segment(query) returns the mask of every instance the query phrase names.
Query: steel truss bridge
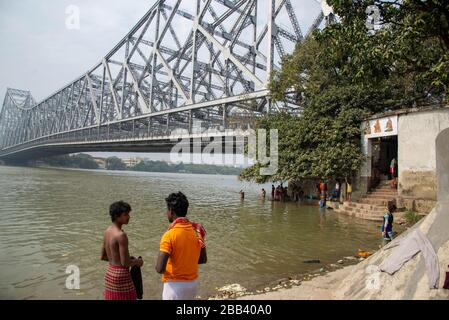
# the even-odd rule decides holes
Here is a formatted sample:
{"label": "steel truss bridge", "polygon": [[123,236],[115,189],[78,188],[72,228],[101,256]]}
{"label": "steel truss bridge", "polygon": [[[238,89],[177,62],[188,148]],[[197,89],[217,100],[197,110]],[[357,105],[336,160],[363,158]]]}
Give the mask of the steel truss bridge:
{"label": "steel truss bridge", "polygon": [[128,151],[167,152],[181,138],[191,142],[195,138],[221,139],[223,145],[230,142],[224,137],[243,137],[254,119],[265,113],[284,111],[301,112],[293,99],[277,104],[271,102],[268,86],[271,72],[279,67],[283,56],[294,51],[294,46],[314,30],[335,20],[333,14],[325,15],[316,0],[303,0],[316,5],[318,15],[304,33],[300,26],[297,11],[289,0],[158,0],[127,35],[95,66],[77,79],[40,102],[36,102],[29,91],[8,89],[0,112],[0,159],[4,161],[24,161],[45,156],[85,151]]}

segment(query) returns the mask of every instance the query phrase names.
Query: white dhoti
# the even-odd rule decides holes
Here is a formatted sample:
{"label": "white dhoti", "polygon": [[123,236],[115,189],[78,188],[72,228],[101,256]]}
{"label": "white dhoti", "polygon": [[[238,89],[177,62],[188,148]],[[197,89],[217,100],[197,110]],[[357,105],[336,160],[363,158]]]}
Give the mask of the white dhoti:
{"label": "white dhoti", "polygon": [[165,282],[164,284],[162,298],[164,300],[194,300],[197,293],[199,284],[198,280],[191,281],[179,281]]}

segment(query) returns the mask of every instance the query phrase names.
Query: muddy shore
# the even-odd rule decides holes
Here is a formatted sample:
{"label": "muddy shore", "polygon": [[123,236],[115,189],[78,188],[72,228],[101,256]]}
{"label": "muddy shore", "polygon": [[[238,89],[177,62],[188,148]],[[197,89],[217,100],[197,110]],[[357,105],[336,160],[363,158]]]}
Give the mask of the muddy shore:
{"label": "muddy shore", "polygon": [[346,269],[350,268],[365,260],[365,258],[356,256],[347,256],[331,264],[325,264],[317,263],[317,269],[303,274],[299,274],[277,280],[267,284],[264,288],[260,288],[255,290],[249,290],[239,284],[230,284],[217,289],[218,293],[207,298],[209,300],[248,299],[279,299],[285,296],[284,299],[306,299],[301,297],[297,298],[297,291],[311,283],[322,282],[324,283],[322,279],[326,278],[330,275],[340,274],[344,271],[345,276],[347,274]]}

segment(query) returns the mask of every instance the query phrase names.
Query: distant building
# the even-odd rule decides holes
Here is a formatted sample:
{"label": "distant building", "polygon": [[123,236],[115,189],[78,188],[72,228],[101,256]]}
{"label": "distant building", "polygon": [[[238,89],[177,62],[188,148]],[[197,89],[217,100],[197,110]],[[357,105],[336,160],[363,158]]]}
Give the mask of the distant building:
{"label": "distant building", "polygon": [[127,166],[125,167],[132,167],[136,165],[142,161],[144,161],[144,159],[139,157],[133,157],[135,158],[123,159],[122,158],[122,162]]}
{"label": "distant building", "polygon": [[93,158],[94,160],[98,165],[100,169],[106,169],[106,159],[104,158],[94,158],[96,157]]}

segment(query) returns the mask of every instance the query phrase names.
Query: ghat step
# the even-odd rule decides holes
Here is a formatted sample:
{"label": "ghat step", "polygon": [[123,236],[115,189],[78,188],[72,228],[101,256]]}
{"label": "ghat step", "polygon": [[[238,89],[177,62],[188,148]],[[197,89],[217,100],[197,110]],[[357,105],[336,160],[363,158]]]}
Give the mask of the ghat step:
{"label": "ghat step", "polygon": [[388,195],[386,196],[393,195],[398,195],[398,194],[397,190],[376,190],[371,192],[370,191],[367,195],[367,196],[374,195]]}
{"label": "ghat step", "polygon": [[397,197],[397,195],[393,195],[375,194],[368,194],[364,196],[363,197],[363,198],[368,199],[378,199],[387,200],[391,200]]}
{"label": "ghat step", "polygon": [[361,199],[357,202],[363,204],[369,204],[379,206],[381,206],[385,208],[389,204],[387,203],[393,199],[386,199],[388,200],[382,199],[376,199],[364,198],[366,199]]}
{"label": "ghat step", "polygon": [[335,212],[359,218],[367,220],[382,222],[383,221],[383,217],[387,209],[388,202],[396,199],[398,196],[397,190],[390,187],[390,181],[381,181],[379,186],[364,196],[359,201],[353,202],[346,202],[337,209],[335,209]]}

